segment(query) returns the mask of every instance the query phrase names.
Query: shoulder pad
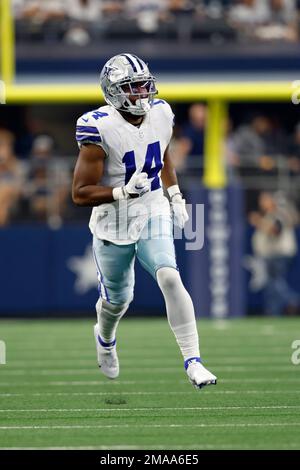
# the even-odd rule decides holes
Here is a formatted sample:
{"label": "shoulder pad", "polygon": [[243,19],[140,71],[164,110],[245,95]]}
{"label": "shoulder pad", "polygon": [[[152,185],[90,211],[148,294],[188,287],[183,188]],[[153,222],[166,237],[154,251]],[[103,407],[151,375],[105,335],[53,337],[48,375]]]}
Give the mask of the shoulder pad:
{"label": "shoulder pad", "polygon": [[102,141],[99,130],[95,121],[95,117],[92,115],[97,111],[92,111],[83,115],[77,120],[76,131],[76,139],[79,144],[86,143],[91,143],[100,144]]}

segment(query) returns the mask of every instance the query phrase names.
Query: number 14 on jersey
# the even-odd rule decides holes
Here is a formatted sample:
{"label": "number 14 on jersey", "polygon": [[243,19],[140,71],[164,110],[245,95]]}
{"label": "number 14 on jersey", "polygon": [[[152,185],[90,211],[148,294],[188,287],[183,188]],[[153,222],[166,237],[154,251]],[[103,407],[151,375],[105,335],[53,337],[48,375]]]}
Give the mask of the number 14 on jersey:
{"label": "number 14 on jersey", "polygon": [[[158,174],[161,170],[163,166],[161,159],[161,152],[159,140],[148,145],[146,154],[145,158],[145,162],[141,172],[146,172],[149,178],[154,178],[151,184],[151,192],[161,187],[160,184],[160,180]],[[133,174],[136,170],[135,154],[133,150],[132,151],[126,152],[122,160],[126,167],[125,184],[127,184]],[[154,159],[154,165],[152,164]]]}

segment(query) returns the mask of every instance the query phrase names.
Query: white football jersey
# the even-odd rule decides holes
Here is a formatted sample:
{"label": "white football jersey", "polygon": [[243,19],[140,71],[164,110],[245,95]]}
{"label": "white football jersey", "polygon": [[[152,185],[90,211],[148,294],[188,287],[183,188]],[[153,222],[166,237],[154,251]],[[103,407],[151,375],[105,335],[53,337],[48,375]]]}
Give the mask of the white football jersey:
{"label": "white football jersey", "polygon": [[101,146],[106,154],[103,177],[100,184],[104,186],[120,187],[125,185],[136,170],[147,173],[151,181],[151,191],[138,198],[105,203],[93,208],[89,226],[91,231],[97,238],[111,241],[117,244],[124,244],[133,243],[138,240],[141,231],[149,218],[158,215],[170,216],[170,206],[168,200],[163,193],[161,177],[161,170],[164,164],[163,160],[165,151],[171,139],[174,116],[170,106],[165,100],[156,99],[150,110],[144,117],[142,124],[138,127],[127,122],[116,109],[109,105],[103,106],[80,117],[77,122],[76,137],[79,146],[85,143],[91,143]]}

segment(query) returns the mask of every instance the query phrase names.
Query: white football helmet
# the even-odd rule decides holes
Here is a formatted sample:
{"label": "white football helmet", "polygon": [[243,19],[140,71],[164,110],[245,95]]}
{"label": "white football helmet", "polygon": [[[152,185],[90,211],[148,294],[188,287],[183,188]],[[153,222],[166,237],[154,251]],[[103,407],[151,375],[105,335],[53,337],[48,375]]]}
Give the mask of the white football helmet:
{"label": "white football helmet", "polygon": [[[154,97],[157,93],[155,85],[155,78],[151,74],[146,63],[133,54],[124,53],[115,56],[106,62],[101,72],[100,78],[101,86],[106,102],[118,110],[141,116],[146,114],[150,110]],[[129,97],[133,95],[138,97],[134,104]]]}

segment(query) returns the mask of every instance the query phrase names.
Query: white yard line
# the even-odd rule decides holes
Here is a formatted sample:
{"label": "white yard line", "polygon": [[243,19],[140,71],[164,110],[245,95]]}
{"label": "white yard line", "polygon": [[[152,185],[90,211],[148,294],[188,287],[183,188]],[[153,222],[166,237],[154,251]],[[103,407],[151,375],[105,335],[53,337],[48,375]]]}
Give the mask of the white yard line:
{"label": "white yard line", "polygon": [[152,408],[154,407],[128,408],[123,408],[121,404],[119,408],[56,408],[22,409],[0,409],[0,413],[5,413],[10,412],[14,413],[19,412],[37,413],[66,412],[126,412],[147,412],[145,411],[153,412],[176,411],[215,411],[240,410],[244,409],[249,410],[266,410],[268,409],[273,410],[300,409],[300,405],[288,405],[254,406],[217,406],[195,407],[160,407]]}
{"label": "white yard line", "polygon": [[281,422],[279,423],[232,423],[206,424],[202,423],[188,424],[153,424],[141,425],[137,424],[95,425],[46,425],[24,426],[0,426],[0,430],[47,430],[58,429],[62,430],[79,429],[98,429],[121,428],[169,428],[227,428],[232,427],[234,428],[239,427],[243,428],[252,427],[300,427],[300,422],[292,423]]}
{"label": "white yard line", "polygon": [[[182,445],[164,444],[156,445],[148,446],[150,445],[142,446],[119,445],[103,446],[83,446],[73,447],[69,446],[51,447],[0,447],[0,450],[202,450],[209,449],[213,450],[232,449],[246,450],[271,449],[270,447],[256,446],[252,446],[242,445],[234,443],[230,444],[204,444],[194,443],[196,444]],[[289,449],[294,448],[299,449],[299,442],[293,442],[295,443],[290,443],[286,446],[279,447],[281,449]],[[277,446],[275,450],[278,450]]]}
{"label": "white yard line", "polygon": [[[126,391],[115,392],[66,392],[24,393],[0,393],[0,397],[17,397],[21,396],[34,397],[43,397],[47,396],[51,397],[64,396],[121,396],[119,395],[130,396],[165,395],[194,395],[198,391],[165,391],[164,392],[158,391],[141,391],[131,392],[133,391],[125,392]],[[300,390],[293,390],[295,391],[287,390],[242,390],[244,391],[236,390],[214,390],[213,393],[216,394],[226,395],[237,394],[280,394],[278,395],[287,394],[300,394]]]}

